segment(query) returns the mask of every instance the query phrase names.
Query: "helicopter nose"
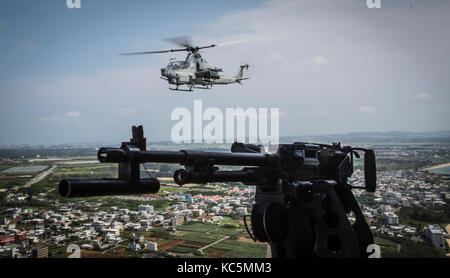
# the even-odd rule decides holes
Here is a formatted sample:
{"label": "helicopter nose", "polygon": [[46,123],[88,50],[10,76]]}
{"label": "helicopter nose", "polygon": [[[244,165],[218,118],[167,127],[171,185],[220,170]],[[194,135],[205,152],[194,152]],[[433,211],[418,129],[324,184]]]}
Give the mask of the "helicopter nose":
{"label": "helicopter nose", "polygon": [[161,74],[162,76],[166,76],[166,72],[167,72],[166,68],[161,68]]}

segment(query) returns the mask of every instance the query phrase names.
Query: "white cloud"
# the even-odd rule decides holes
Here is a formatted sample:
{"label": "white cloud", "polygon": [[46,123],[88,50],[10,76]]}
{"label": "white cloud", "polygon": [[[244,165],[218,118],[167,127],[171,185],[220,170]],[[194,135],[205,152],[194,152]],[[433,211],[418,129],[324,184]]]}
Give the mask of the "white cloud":
{"label": "white cloud", "polygon": [[319,56],[313,56],[311,60],[313,64],[318,65],[319,65],[323,66],[328,64],[329,63],[327,59],[326,60],[323,56],[317,55]]}
{"label": "white cloud", "polygon": [[376,109],[374,107],[368,106],[359,106],[358,109],[360,112],[365,113],[372,114],[376,112]]}
{"label": "white cloud", "polygon": [[54,116],[52,117],[42,117],[41,120],[40,118],[41,122],[45,123],[54,122],[62,122],[64,121],[64,117],[60,116]]}
{"label": "white cloud", "polygon": [[76,111],[71,111],[66,113],[65,116],[68,118],[79,118],[81,115],[79,111],[75,110]]}
{"label": "white cloud", "polygon": [[412,97],[412,98],[417,99],[422,99],[420,100],[429,99],[432,97],[431,95],[422,93],[423,94],[418,94]]}
{"label": "white cloud", "polygon": [[280,112],[279,115],[281,117],[288,117],[288,113],[284,112]]}
{"label": "white cloud", "polygon": [[81,113],[79,111],[75,110],[74,111],[70,111],[64,114],[65,115],[61,115],[46,117],[42,117],[40,120],[45,123],[54,122],[64,122],[72,119],[76,119],[81,117]]}
{"label": "white cloud", "polygon": [[128,115],[133,114],[137,111],[133,108],[121,107],[123,108],[119,108],[115,110],[115,113],[121,115]]}

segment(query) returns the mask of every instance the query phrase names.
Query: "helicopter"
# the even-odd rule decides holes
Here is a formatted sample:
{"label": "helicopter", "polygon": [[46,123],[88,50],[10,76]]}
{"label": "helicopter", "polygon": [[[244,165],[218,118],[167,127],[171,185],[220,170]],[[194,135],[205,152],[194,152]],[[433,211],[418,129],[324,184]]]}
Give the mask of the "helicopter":
{"label": "helicopter", "polygon": [[[161,79],[165,80],[171,85],[177,86],[174,88],[169,87],[170,90],[177,91],[186,91],[191,92],[195,89],[211,89],[213,85],[226,85],[236,83],[242,84],[241,81],[249,79],[249,77],[244,77],[244,71],[249,69],[249,64],[241,65],[235,76],[228,76],[221,74],[223,68],[209,65],[207,61],[199,52],[199,50],[216,47],[220,45],[214,44],[203,46],[193,46],[189,37],[179,37],[166,40],[169,41],[184,48],[156,51],[121,53],[121,55],[133,55],[156,54],[174,52],[180,52],[184,51],[188,52],[186,59],[183,61],[171,58],[168,65],[161,69]],[[235,43],[239,41],[220,44],[221,46]],[[181,86],[187,86],[187,89],[179,88]]]}

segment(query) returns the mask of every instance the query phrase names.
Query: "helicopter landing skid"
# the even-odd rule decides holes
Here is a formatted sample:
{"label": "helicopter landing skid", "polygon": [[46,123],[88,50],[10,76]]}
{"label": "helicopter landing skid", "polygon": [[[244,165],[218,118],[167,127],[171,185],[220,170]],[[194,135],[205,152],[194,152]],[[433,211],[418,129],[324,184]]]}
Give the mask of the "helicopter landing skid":
{"label": "helicopter landing skid", "polygon": [[193,87],[196,89],[211,89],[211,87],[207,86],[203,86],[199,87]]}
{"label": "helicopter landing skid", "polygon": [[193,89],[193,85],[189,85],[189,87],[188,85],[189,89],[181,89],[177,88],[180,86],[178,85],[176,85],[176,88],[171,88],[169,87],[170,90],[175,91],[182,91],[189,92],[193,92],[192,87]]}
{"label": "helicopter landing skid", "polygon": [[175,91],[180,91],[189,92],[193,92],[193,90],[191,89],[183,89],[173,88],[169,88],[170,90]]}
{"label": "helicopter landing skid", "polygon": [[[212,85],[207,85],[195,86],[195,84],[190,83],[192,84],[186,86],[188,86],[188,89],[179,89],[180,84],[175,86],[177,87],[175,88],[168,88],[173,91],[178,91],[193,92],[193,89],[211,89],[212,87]],[[187,85],[185,84],[181,84],[181,86],[183,85]]]}

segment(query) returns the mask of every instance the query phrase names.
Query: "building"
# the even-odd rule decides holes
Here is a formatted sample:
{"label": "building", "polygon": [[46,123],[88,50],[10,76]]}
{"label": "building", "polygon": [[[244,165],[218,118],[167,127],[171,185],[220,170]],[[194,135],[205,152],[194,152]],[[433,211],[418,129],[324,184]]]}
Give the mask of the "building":
{"label": "building", "polygon": [[402,198],[401,201],[402,206],[407,207],[409,207],[410,206],[409,202],[407,198]]}
{"label": "building", "polygon": [[383,212],[388,212],[393,210],[391,206],[390,205],[386,205],[382,204],[379,209]]}
{"label": "building", "polygon": [[191,220],[191,216],[189,214],[185,214],[184,217],[184,221],[186,222],[190,222]]}
{"label": "building", "polygon": [[156,242],[148,241],[147,244],[147,249],[150,251],[155,251],[159,250],[157,248],[157,244]]}
{"label": "building", "polygon": [[20,257],[20,253],[18,248],[9,248],[5,250],[4,249],[0,249],[0,257],[5,258],[18,258]]}
{"label": "building", "polygon": [[439,225],[429,225],[424,229],[425,235],[428,240],[432,245],[440,248],[444,248],[445,246],[444,239],[444,235]]}
{"label": "building", "polygon": [[397,201],[397,196],[396,194],[392,192],[388,192],[387,194],[386,192],[385,198],[386,202],[387,202],[391,204],[395,204]]}
{"label": "building", "polygon": [[212,207],[210,210],[212,211],[210,212],[217,213],[220,211],[220,207],[216,206]]}
{"label": "building", "polygon": [[107,234],[111,234],[115,236],[119,236],[120,234],[120,233],[119,229],[105,228],[106,229],[102,229],[101,232],[106,235]]}
{"label": "building", "polygon": [[[123,214],[128,214],[129,213],[129,209],[120,209],[119,212]],[[139,207],[138,208],[139,210]]]}
{"label": "building", "polygon": [[247,212],[247,208],[245,207],[239,207],[237,208],[236,209],[236,213],[239,215],[243,215],[241,216],[246,215],[248,214]]}
{"label": "building", "polygon": [[48,247],[37,247],[33,249],[32,250],[32,258],[48,258]]}
{"label": "building", "polygon": [[382,216],[382,220],[383,224],[392,225],[398,225],[399,223],[398,217],[395,213],[391,212],[384,212]]}
{"label": "building", "polygon": [[138,211],[141,211],[139,212],[144,211],[150,213],[154,212],[154,207],[150,205],[144,205],[142,204],[138,206]]}
{"label": "building", "polygon": [[171,225],[174,226],[178,226],[183,224],[184,222],[184,217],[183,217],[179,215],[177,216],[172,217],[171,221]]}
{"label": "building", "polygon": [[13,242],[15,239],[15,235],[7,235],[5,236],[1,236],[0,239],[0,244],[5,244],[11,242]]}
{"label": "building", "polygon": [[91,244],[84,244],[80,246],[81,249],[92,250],[94,249],[94,246]]}
{"label": "building", "polygon": [[219,222],[223,221],[223,217],[221,216],[214,216],[209,220],[213,223]]}
{"label": "building", "polygon": [[194,212],[193,213],[194,217],[198,217],[203,215],[204,214],[204,210],[202,209],[196,209],[192,211]]}
{"label": "building", "polygon": [[134,242],[132,242],[127,246],[127,250],[129,250],[135,252],[139,251],[141,248],[139,244],[133,241]]}
{"label": "building", "polygon": [[59,235],[55,236],[51,236],[50,241],[54,243],[59,243],[66,240],[66,237],[63,235]]}

